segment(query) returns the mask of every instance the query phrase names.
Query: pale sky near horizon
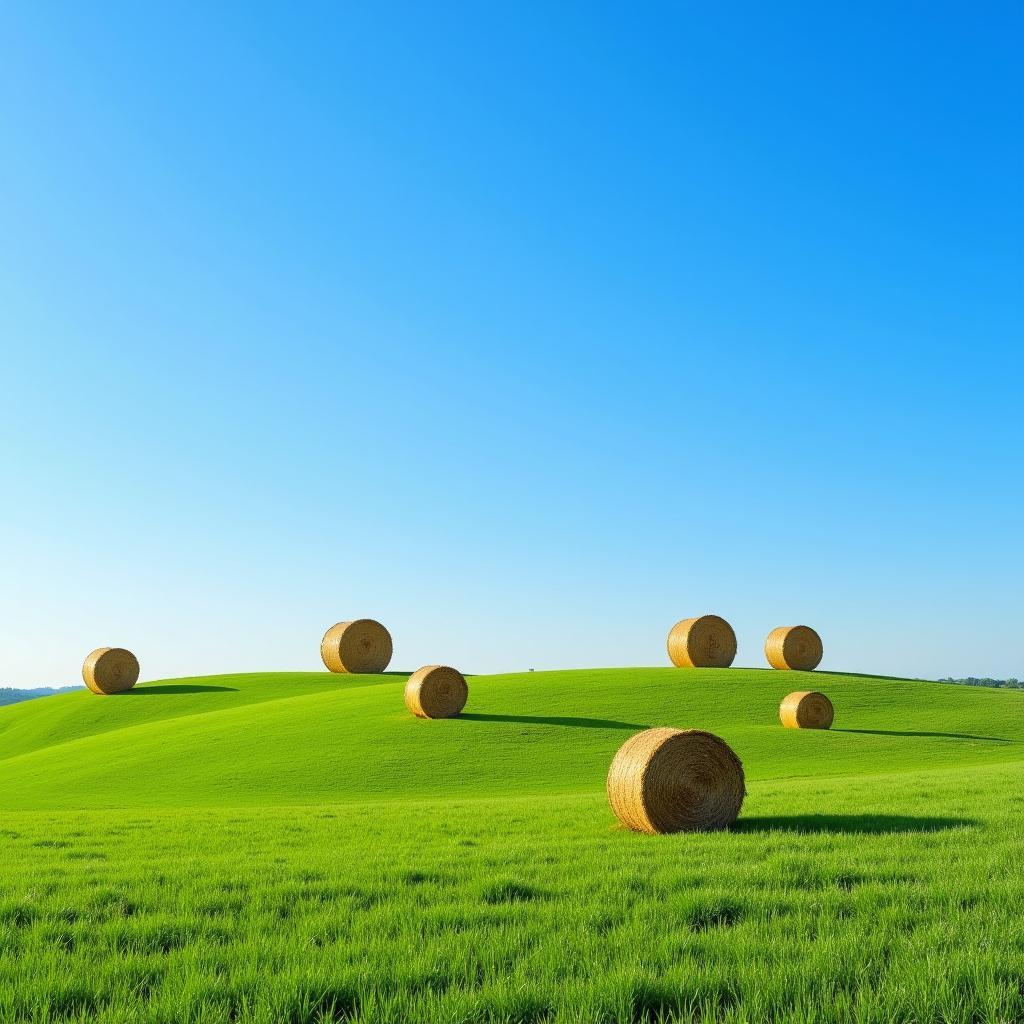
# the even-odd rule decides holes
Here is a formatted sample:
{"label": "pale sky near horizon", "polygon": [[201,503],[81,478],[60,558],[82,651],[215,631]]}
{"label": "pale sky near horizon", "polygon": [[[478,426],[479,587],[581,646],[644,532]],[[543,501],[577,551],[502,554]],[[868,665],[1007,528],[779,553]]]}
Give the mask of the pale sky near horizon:
{"label": "pale sky near horizon", "polygon": [[395,636],[394,669],[446,661],[471,672],[666,663],[665,634],[678,618],[713,611],[731,620],[741,641],[737,664],[763,666],[762,639],[775,625],[808,622],[824,637],[824,668],[912,676],[1024,676],[1021,398],[1024,391],[1024,73],[1019,57],[1024,11],[1019,5],[745,5],[685,11],[677,5],[214,5],[13,3],[0,9],[0,686],[74,685],[88,650],[106,644],[132,648],[147,679],[243,670],[318,669],[321,633],[341,618],[379,617]]}

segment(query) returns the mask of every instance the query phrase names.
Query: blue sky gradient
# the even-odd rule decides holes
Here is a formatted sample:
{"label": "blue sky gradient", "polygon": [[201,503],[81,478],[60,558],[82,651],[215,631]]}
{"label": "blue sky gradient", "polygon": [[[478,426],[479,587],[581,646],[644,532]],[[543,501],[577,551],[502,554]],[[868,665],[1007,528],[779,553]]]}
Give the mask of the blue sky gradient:
{"label": "blue sky gradient", "polygon": [[1024,675],[1022,500],[1024,78],[1021,5],[708,6],[516,5],[100,5],[17,3],[0,8],[0,554],[0,686],[76,683],[87,650],[110,643],[135,649],[145,677],[317,666],[320,634],[337,619],[377,616],[393,630],[396,668],[442,661],[473,671],[665,662],[664,636],[675,619],[714,610],[737,627],[740,664],[763,665],[762,639],[773,626],[807,621],[824,636],[827,668],[921,676]]}

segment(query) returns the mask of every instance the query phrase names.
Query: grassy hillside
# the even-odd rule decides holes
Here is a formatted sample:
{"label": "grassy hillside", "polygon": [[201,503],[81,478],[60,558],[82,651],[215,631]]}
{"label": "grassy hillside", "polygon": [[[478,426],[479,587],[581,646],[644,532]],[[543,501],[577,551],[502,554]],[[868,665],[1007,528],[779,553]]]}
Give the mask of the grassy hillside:
{"label": "grassy hillside", "polygon": [[[158,682],[112,698],[76,692],[0,711],[0,1021],[208,1024],[459,1022],[538,1024],[835,1022],[979,1024],[1024,1020],[1024,784],[1024,694],[872,677],[743,670],[626,669],[475,677],[464,717],[440,722],[413,720],[401,705],[402,674],[348,679],[321,673],[241,675]],[[613,751],[636,730],[658,724],[707,727],[727,738],[745,762],[750,793],[738,824],[727,833],[649,837],[618,830],[602,793]],[[791,689],[827,690],[836,706],[836,728],[826,734],[782,730],[776,718],[778,700]]]}
{"label": "grassy hillside", "polygon": [[[750,780],[917,769],[1024,759],[1024,693],[964,690],[938,684],[870,677],[749,670],[624,669],[521,674],[473,678],[467,711],[458,719],[425,723],[410,716],[401,702],[405,675],[341,677],[325,673],[238,675],[159,682],[103,699],[82,691],[14,708],[0,715],[0,808],[135,807],[304,803],[456,795],[600,792],[611,756],[630,734],[652,725],[698,726],[719,733],[739,752]],[[838,711],[831,733],[780,730],[776,706],[786,691],[811,686],[828,691]]]}

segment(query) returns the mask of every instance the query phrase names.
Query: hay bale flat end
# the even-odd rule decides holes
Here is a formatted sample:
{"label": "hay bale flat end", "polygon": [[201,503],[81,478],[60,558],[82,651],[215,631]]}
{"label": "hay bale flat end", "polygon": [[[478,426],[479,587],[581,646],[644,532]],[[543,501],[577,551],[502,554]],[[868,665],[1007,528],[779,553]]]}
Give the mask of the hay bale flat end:
{"label": "hay bale flat end", "polygon": [[617,752],[610,766],[606,786],[608,801],[617,818],[630,829],[653,834],[687,831],[710,831],[728,828],[738,817],[745,794],[745,779],[741,761],[722,739],[706,731],[668,728],[652,728],[631,737]]}
{"label": "hay bale flat end", "polygon": [[83,680],[90,691],[96,694],[108,695],[125,691],[130,689],[137,683],[140,673],[139,663],[133,652],[120,648],[103,647],[92,651],[84,661],[82,671]]}
{"label": "hay bale flat end", "polygon": [[468,698],[468,685],[463,675],[452,667],[435,665],[422,667],[411,675],[405,687],[404,696],[406,707],[417,717],[434,719],[455,717],[463,710]]}
{"label": "hay bale flat end", "polygon": [[780,705],[779,712],[780,721],[786,728],[807,729],[830,729],[834,719],[834,708],[826,694],[814,691],[797,691],[786,696]]}
{"label": "hay bale flat end", "polygon": [[823,656],[823,645],[820,637],[814,629],[804,625],[785,627],[777,627],[766,637],[765,650],[766,658],[774,669],[784,670],[813,671],[820,663]]}
{"label": "hay bale flat end", "polygon": [[735,632],[727,621],[716,615],[705,615],[698,617],[681,620],[673,626],[668,636],[667,647],[670,659],[675,666],[692,668],[705,667],[726,668],[732,664],[737,652],[737,644]]}
{"label": "hay bale flat end", "polygon": [[337,673],[362,674],[374,674],[384,672],[391,660],[393,649],[392,639],[388,631],[381,623],[371,619],[359,619],[337,623],[326,632],[321,642],[321,657],[329,671]]}

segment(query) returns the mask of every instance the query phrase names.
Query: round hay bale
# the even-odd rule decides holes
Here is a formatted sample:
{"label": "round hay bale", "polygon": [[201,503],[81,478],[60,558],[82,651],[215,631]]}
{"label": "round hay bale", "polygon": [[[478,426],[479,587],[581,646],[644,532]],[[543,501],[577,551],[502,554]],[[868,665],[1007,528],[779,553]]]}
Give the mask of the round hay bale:
{"label": "round hay bale", "polygon": [[384,672],[390,662],[393,651],[392,639],[386,628],[380,623],[370,618],[337,623],[326,632],[321,643],[321,654],[324,664],[331,672],[371,674]]}
{"label": "round hay bale", "polygon": [[83,664],[82,673],[85,684],[94,694],[108,695],[124,691],[132,688],[138,680],[140,673],[139,663],[134,654],[126,649],[105,647],[94,650],[88,655]]}
{"label": "round hay bale", "polygon": [[673,626],[668,636],[667,646],[670,659],[676,667],[708,667],[725,668],[731,665],[736,655],[737,645],[735,633],[727,621],[716,615],[706,615],[682,620]]}
{"label": "round hay bale", "polygon": [[788,694],[780,704],[779,715],[781,723],[787,728],[810,729],[829,729],[833,723],[834,715],[833,705],[827,696],[820,692],[808,691],[799,691]]}
{"label": "round hay bale", "polygon": [[784,670],[812,671],[819,665],[823,656],[823,646],[820,637],[812,628],[802,625],[787,627],[777,627],[766,637],[765,652],[767,659],[774,669]]}
{"label": "round hay bale", "polygon": [[405,705],[415,716],[433,719],[455,717],[464,709],[468,696],[468,685],[463,675],[453,668],[446,666],[425,666],[413,673],[406,684],[404,695]]}
{"label": "round hay bale", "polygon": [[654,834],[687,831],[710,831],[726,828],[737,819],[745,794],[745,779],[741,761],[723,740],[709,732],[660,727],[649,729],[630,738],[617,752],[610,766],[606,786],[609,804],[619,821],[633,830]]}

